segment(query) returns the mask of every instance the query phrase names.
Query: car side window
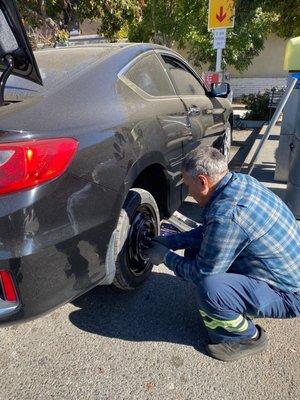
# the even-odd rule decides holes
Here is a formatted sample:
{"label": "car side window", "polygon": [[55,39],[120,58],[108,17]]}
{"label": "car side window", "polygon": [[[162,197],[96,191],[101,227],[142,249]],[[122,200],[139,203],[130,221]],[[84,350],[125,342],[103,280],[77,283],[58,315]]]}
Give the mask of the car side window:
{"label": "car side window", "polygon": [[178,90],[178,95],[205,95],[205,91],[200,83],[194,76],[185,66],[184,64],[172,57],[162,55],[162,57],[170,73],[170,74],[174,81]]}
{"label": "car side window", "polygon": [[125,73],[125,77],[135,84],[141,89],[147,93],[153,96],[174,96],[175,92],[173,87],[169,79],[160,62],[155,54],[150,54],[145,56],[137,62]]}

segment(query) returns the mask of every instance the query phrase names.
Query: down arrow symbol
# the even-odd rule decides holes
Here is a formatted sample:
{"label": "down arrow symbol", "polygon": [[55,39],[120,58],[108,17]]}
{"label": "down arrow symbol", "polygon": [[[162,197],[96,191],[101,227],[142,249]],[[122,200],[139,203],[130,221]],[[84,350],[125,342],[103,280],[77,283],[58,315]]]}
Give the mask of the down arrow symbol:
{"label": "down arrow symbol", "polygon": [[225,12],[223,15],[223,5],[222,7],[221,5],[219,14],[216,14],[216,18],[220,21],[218,22],[221,22],[225,19],[227,14]]}

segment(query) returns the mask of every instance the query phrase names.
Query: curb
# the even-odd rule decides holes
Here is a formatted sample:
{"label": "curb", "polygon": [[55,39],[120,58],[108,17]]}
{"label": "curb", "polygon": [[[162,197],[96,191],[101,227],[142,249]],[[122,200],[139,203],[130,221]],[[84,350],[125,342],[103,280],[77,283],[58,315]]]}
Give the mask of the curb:
{"label": "curb", "polygon": [[240,130],[249,129],[262,128],[262,127],[266,122],[267,121],[249,120],[248,120],[235,116],[233,120],[233,128],[236,129]]}

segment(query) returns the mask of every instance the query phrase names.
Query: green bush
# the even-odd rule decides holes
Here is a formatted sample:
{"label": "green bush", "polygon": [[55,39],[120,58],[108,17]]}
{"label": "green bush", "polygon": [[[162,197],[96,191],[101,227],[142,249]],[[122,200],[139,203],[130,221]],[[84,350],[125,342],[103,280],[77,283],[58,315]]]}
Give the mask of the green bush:
{"label": "green bush", "polygon": [[269,103],[269,99],[271,94],[271,90],[268,90],[254,94],[244,95],[241,100],[242,104],[246,104],[246,110],[250,110],[244,116],[245,119],[254,120],[260,120],[265,121],[269,119],[270,108],[268,107]]}
{"label": "green bush", "polygon": [[283,93],[283,88],[273,87],[272,89],[268,89],[263,92],[259,92],[255,94],[244,95],[241,100],[242,104],[246,104],[246,110],[249,110],[245,115],[244,119],[266,121],[270,119],[273,115],[276,107],[278,103],[273,106],[275,107],[269,108],[269,101],[271,97],[275,94],[276,99],[280,98]]}

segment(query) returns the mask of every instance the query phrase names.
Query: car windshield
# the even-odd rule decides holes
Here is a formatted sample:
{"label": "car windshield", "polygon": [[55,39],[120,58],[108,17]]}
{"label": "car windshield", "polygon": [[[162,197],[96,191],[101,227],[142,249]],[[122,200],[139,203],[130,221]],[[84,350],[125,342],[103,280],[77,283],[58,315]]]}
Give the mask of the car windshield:
{"label": "car windshield", "polygon": [[54,86],[71,78],[85,69],[93,63],[97,61],[102,60],[119,50],[120,46],[95,46],[93,47],[84,47],[57,49],[40,50],[34,53],[43,81],[43,86],[13,75],[10,76],[7,82],[5,92],[5,101],[20,101],[53,88]]}

